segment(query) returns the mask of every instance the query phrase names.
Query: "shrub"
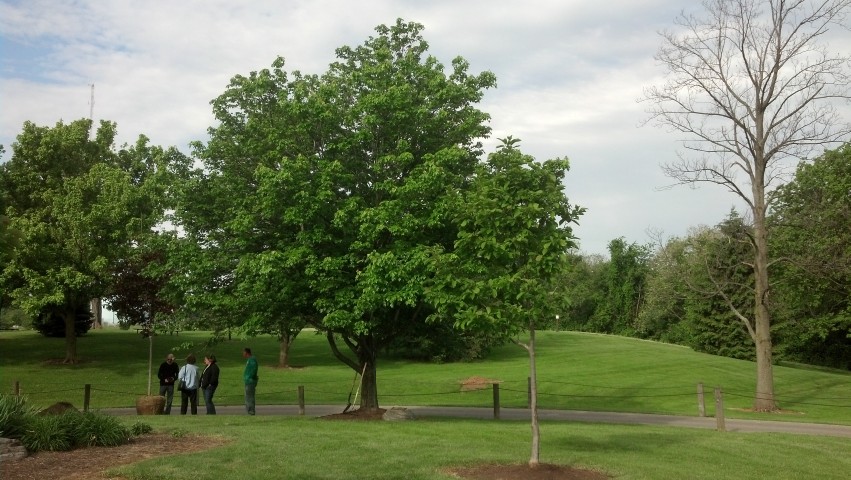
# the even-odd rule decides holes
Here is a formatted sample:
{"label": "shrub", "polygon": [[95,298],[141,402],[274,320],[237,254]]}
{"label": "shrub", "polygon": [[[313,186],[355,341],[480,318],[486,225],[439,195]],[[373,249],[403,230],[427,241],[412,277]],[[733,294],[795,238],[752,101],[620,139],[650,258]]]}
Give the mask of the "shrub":
{"label": "shrub", "polygon": [[[37,318],[33,320],[32,326],[43,335],[47,337],[65,338],[65,327],[64,320],[59,313],[60,307],[51,307],[39,314]],[[77,336],[81,336],[88,332],[92,324],[92,316],[88,305],[84,305],[76,310],[75,331]]]}
{"label": "shrub", "polygon": [[130,436],[130,431],[120,422],[115,418],[104,414],[92,412],[86,412],[78,415],[78,418],[74,419],[73,438],[74,446],[82,447],[93,446],[116,446],[121,445],[127,442]]}
{"label": "shrub", "polygon": [[9,395],[0,395],[0,437],[19,439],[24,433],[28,417],[34,413],[31,409],[27,407],[25,398],[21,396]]}
{"label": "shrub", "polygon": [[138,436],[146,434],[151,433],[153,430],[152,426],[143,422],[137,421],[130,427],[130,431],[134,436]]}
{"label": "shrub", "polygon": [[[10,395],[0,395],[0,433],[3,437],[16,438],[31,452],[46,451],[65,451],[77,447],[100,446],[117,446],[126,443],[131,435],[131,431],[115,418],[101,413],[89,412],[80,413],[72,408],[60,413],[50,408],[40,413],[26,407],[24,398]],[[151,427],[137,422],[133,430],[145,433],[152,431]],[[56,405],[65,404],[61,402]]]}
{"label": "shrub", "polygon": [[26,426],[26,430],[19,440],[30,452],[47,451],[66,451],[72,449],[74,445],[74,434],[76,418],[82,416],[77,413],[68,413],[60,415],[34,415],[29,417]]}

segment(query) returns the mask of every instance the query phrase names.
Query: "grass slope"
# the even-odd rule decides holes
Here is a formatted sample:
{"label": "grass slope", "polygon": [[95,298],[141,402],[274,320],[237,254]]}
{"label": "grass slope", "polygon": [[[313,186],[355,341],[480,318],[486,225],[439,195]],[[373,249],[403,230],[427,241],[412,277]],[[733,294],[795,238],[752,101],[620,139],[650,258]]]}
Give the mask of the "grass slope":
{"label": "grass slope", "polygon": [[[130,466],[113,469],[112,473],[139,480],[170,479],[186,476],[186,467],[191,464],[191,476],[196,479],[245,480],[280,478],[353,480],[364,479],[446,480],[454,477],[442,473],[445,468],[486,463],[523,463],[529,456],[529,426],[527,422],[460,420],[419,420],[411,422],[358,422],[289,417],[201,416],[197,417],[148,417],[157,430],[168,432],[219,435],[234,439],[232,443],[209,451],[183,456],[158,458]],[[848,454],[848,439],[777,434],[747,434],[723,433],[707,430],[642,426],[597,425],[543,422],[541,461],[597,470],[621,480],[650,479],[752,479],[795,480],[807,478],[845,479],[851,468],[851,458]]]}
{"label": "grass slope", "polygon": [[[767,415],[747,413],[754,393],[755,363],[697,353],[683,347],[620,337],[569,332],[539,332],[537,346],[540,408],[568,409],[697,415],[696,385],[701,382],[705,385],[707,414],[713,415],[712,388],[718,386],[724,390],[726,417],[851,424],[851,373],[775,366],[775,386],[780,405],[788,413]],[[60,400],[82,406],[85,384],[92,384],[91,408],[132,406],[138,396],[146,393],[148,378],[148,341],[132,331],[109,328],[91,332],[77,340],[81,363],[73,366],[56,364],[64,355],[64,339],[47,339],[33,332],[0,332],[0,377],[3,392],[10,392],[16,380],[32,406],[46,406]],[[242,404],[242,346],[251,346],[260,361],[259,404],[296,404],[298,385],[304,385],[307,404],[346,404],[355,373],[334,359],[323,337],[306,331],[299,336],[291,350],[292,369],[277,369],[278,345],[274,338],[266,336],[244,340],[228,340],[206,349],[202,344],[208,339],[208,332],[186,332],[176,336],[163,335],[153,338],[154,351],[152,391],[157,392],[156,370],[166,354],[174,349],[180,364],[190,350],[200,357],[209,351],[217,355],[222,375],[217,397],[219,405]],[[484,361],[447,364],[427,364],[395,358],[382,358],[378,366],[379,400],[383,406],[412,405],[492,406],[492,390],[460,391],[460,381],[475,376],[498,380],[502,407],[525,407],[527,400],[528,357],[523,349],[509,345],[497,349]]]}

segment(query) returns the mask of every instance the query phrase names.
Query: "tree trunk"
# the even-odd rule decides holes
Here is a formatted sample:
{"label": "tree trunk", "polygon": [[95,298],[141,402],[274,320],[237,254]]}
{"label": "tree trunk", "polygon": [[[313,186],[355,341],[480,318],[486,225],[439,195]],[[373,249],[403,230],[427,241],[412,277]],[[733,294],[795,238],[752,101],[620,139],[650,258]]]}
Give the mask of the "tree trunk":
{"label": "tree trunk", "polygon": [[755,163],[756,167],[755,176],[752,186],[752,192],[754,200],[752,211],[754,219],[754,271],[755,289],[754,318],[755,324],[754,328],[757,370],[757,378],[754,405],[754,411],[772,411],[776,410],[774,394],[772,355],[773,344],[770,331],[771,321],[767,304],[769,295],[768,249],[766,215],[767,210],[764,177],[764,162],[762,149],[757,149]]}
{"label": "tree trunk", "polygon": [[529,354],[530,364],[530,379],[531,397],[530,401],[532,438],[531,447],[531,456],[529,462],[529,467],[537,467],[539,463],[540,449],[540,435],[538,414],[537,401],[537,388],[536,367],[535,344],[535,330],[533,322],[530,322],[530,329],[529,327],[530,339],[527,348]]}
{"label": "tree trunk", "polygon": [[65,325],[65,333],[66,355],[63,363],[70,364],[77,364],[77,341],[75,328],[76,318],[76,313],[74,309],[63,311],[63,317]]}
{"label": "tree trunk", "polygon": [[92,321],[93,323],[92,328],[97,329],[103,328],[102,313],[103,312],[102,305],[102,298],[93,298],[90,303],[90,307],[92,314]]}
{"label": "tree trunk", "polygon": [[769,281],[767,243],[767,237],[764,213],[760,214],[761,209],[757,209],[754,216],[755,270],[755,313],[755,337],[757,377],[754,405],[754,411],[773,411],[777,408],[775,403],[774,392],[772,354],[773,345],[770,328],[771,322],[767,303],[769,292]]}
{"label": "tree trunk", "polygon": [[359,352],[360,371],[363,375],[361,379],[360,394],[361,394],[360,403],[360,409],[369,410],[375,410],[379,408],[377,383],[376,354],[372,349],[364,349]]}
{"label": "tree trunk", "polygon": [[289,352],[291,344],[290,338],[288,336],[284,336],[280,338],[279,361],[279,367],[285,368],[289,368],[288,358],[289,360]]}
{"label": "tree trunk", "polygon": [[342,362],[363,376],[359,384],[360,401],[359,408],[369,410],[379,409],[377,387],[377,375],[376,362],[377,351],[373,335],[358,335],[356,343],[344,335],[340,335],[349,348],[358,357],[356,362],[339,351],[333,332],[328,331],[326,335],[333,354]]}

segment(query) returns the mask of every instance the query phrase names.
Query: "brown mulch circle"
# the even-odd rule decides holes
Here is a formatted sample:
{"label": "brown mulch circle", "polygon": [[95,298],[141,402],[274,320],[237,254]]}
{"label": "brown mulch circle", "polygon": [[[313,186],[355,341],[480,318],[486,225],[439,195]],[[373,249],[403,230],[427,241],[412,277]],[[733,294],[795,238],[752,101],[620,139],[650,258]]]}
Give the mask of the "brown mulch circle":
{"label": "brown mulch circle", "polygon": [[[40,452],[18,460],[4,460],[0,469],[2,480],[32,480],[53,479],[74,480],[103,480],[106,469],[122,465],[130,464],[156,457],[202,451],[229,443],[226,438],[193,435],[177,436],[166,434],[149,434],[133,438],[128,444],[115,447],[91,447],[59,452]],[[110,477],[117,480],[122,477]]]}
{"label": "brown mulch circle", "polygon": [[531,467],[527,464],[516,464],[510,465],[490,464],[470,467],[460,467],[443,470],[446,473],[467,480],[609,480],[609,476],[596,471],[551,464],[539,464],[535,467]]}
{"label": "brown mulch circle", "polygon": [[[496,464],[488,464],[471,467],[460,467],[444,469],[443,472],[465,480],[609,480],[609,476],[596,471],[552,464],[540,464],[533,468],[526,464],[512,464],[508,465]],[[377,421],[382,421],[385,409],[369,410],[358,410],[328,415],[319,418],[330,420]]]}

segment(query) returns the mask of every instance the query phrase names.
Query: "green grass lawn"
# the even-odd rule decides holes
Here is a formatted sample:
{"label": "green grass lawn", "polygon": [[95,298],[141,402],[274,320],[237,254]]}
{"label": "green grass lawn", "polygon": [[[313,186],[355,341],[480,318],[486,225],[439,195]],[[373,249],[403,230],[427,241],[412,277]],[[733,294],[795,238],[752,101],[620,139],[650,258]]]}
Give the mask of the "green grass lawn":
{"label": "green grass lawn", "polygon": [[[701,381],[705,385],[707,415],[713,415],[712,387],[723,387],[727,417],[851,424],[851,373],[786,366],[775,366],[776,395],[785,414],[755,414],[744,411],[751,406],[755,379],[755,363],[696,353],[684,347],[620,337],[569,332],[539,332],[537,346],[540,408],[657,413],[692,415],[698,414],[696,388]],[[109,328],[91,332],[77,341],[81,364],[70,366],[54,362],[64,357],[64,339],[46,339],[33,332],[0,332],[0,376],[3,392],[11,392],[16,380],[32,406],[46,406],[59,400],[82,406],[85,384],[92,385],[91,408],[133,406],[136,398],[147,391],[149,342],[133,331]],[[178,336],[155,336],[152,389],[157,392],[156,369],[168,352],[176,348],[179,364],[190,350],[200,357],[207,351],[217,354],[222,375],[217,397],[219,405],[242,404],[242,347],[251,346],[260,361],[259,404],[296,404],[298,385],[304,385],[307,404],[346,404],[355,374],[333,357],[324,338],[306,330],[297,339],[291,350],[292,369],[277,369],[278,343],[269,336],[225,341],[207,349],[202,346],[209,332],[183,332]],[[525,407],[527,401],[528,357],[523,349],[509,345],[497,349],[484,361],[443,364],[420,363],[394,358],[381,358],[378,365],[379,399],[382,406],[411,405],[492,406],[491,390],[461,392],[459,382],[474,375],[499,381],[502,407]]]}
{"label": "green grass lawn", "polygon": [[[173,416],[119,417],[128,425],[142,420],[158,430],[195,441],[194,435],[218,435],[233,441],[209,451],[152,459],[112,469],[111,473],[135,480],[162,480],[188,476],[199,479],[232,480],[280,478],[319,479],[449,479],[443,468],[488,463],[524,463],[530,456],[529,422],[458,419],[421,419],[411,422],[353,422],[282,416]],[[686,348],[625,338],[568,332],[541,332],[538,337],[540,407],[697,415],[696,384],[703,381],[707,389],[707,414],[714,414],[710,393],[715,385],[724,387],[727,417],[851,424],[851,376],[846,372],[784,366],[774,369],[780,406],[796,413],[756,415],[740,411],[750,406],[755,374],[753,363],[696,353]],[[779,434],[720,432],[710,430],[636,425],[608,425],[543,421],[541,428],[541,461],[598,470],[619,479],[802,479],[845,479],[851,469],[851,447],[847,438]],[[149,342],[133,332],[105,328],[78,339],[81,364],[70,366],[55,363],[65,355],[63,339],[46,339],[32,332],[0,332],[0,372],[4,392],[10,392],[16,380],[32,406],[44,406],[62,400],[81,406],[84,384],[92,384],[92,408],[132,406],[137,396],[147,392]],[[270,337],[226,341],[211,348],[222,368],[218,404],[242,404],[242,346],[252,346],[260,361],[259,402],[267,404],[296,403],[298,385],[304,385],[308,404],[346,404],[354,374],[332,357],[323,337],[304,332],[297,340],[290,355],[294,369],[276,369],[278,344]],[[460,392],[459,382],[474,375],[500,381],[503,407],[525,407],[528,366],[525,350],[505,345],[484,361],[437,365],[383,357],[377,367],[381,405],[456,405],[491,406],[491,391]],[[154,338],[154,371],[170,349],[182,346],[178,359],[190,351],[203,356],[207,332],[192,332]]]}
{"label": "green grass lawn", "polygon": [[[528,422],[473,420],[417,420],[410,422],[371,422],[337,421],[299,417],[202,416],[195,417],[144,417],[159,432],[219,435],[232,439],[232,443],[204,452],[148,460],[131,466],[114,468],[111,472],[135,480],[166,480],[188,475],[197,479],[233,480],[298,479],[384,479],[433,480],[454,478],[442,473],[443,468],[488,463],[523,463],[529,459],[530,435]],[[848,438],[800,436],[781,434],[742,434],[683,428],[542,422],[541,431],[541,461],[597,470],[619,479],[790,479],[845,479],[851,469]]]}

